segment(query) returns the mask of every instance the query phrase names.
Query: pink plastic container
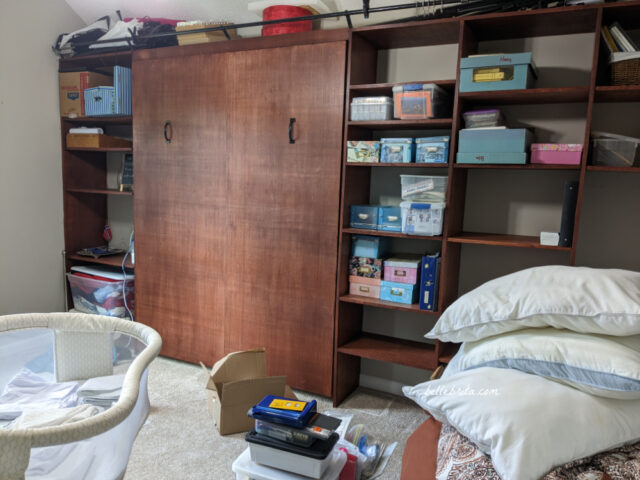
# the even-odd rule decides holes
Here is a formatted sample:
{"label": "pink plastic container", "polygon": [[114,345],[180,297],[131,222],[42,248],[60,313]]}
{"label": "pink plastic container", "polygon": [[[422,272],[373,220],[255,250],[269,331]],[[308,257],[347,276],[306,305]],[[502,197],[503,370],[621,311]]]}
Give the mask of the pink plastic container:
{"label": "pink plastic container", "polygon": [[583,146],[582,144],[553,144],[533,143],[531,146],[531,164],[550,164],[573,165],[580,165]]}
{"label": "pink plastic container", "polygon": [[418,283],[418,273],[420,266],[420,258],[391,258],[384,261],[384,280],[386,281],[410,284],[414,284]]}
{"label": "pink plastic container", "polygon": [[349,294],[363,296],[380,299],[380,289],[381,281],[380,279],[376,279],[358,276],[349,276],[350,283],[349,288]]}

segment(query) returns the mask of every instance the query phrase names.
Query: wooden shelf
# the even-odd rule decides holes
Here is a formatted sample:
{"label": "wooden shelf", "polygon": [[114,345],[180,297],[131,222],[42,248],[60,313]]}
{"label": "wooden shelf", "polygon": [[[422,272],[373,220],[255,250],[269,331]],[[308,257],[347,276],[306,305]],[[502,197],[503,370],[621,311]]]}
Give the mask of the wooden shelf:
{"label": "wooden shelf", "polygon": [[102,124],[121,125],[128,125],[132,124],[132,116],[111,116],[109,117],[62,117],[62,121],[71,123],[86,124],[98,125]]}
{"label": "wooden shelf", "polygon": [[510,235],[504,234],[479,233],[469,232],[464,232],[457,235],[448,237],[448,241],[454,243],[470,244],[496,246],[525,248],[544,249],[570,252],[572,247],[566,247],[541,245],[537,236]]}
{"label": "wooden shelf", "polygon": [[595,102],[640,102],[640,85],[623,85],[621,86],[597,86],[595,90]]}
{"label": "wooden shelf", "polygon": [[438,362],[435,353],[435,345],[399,339],[378,335],[365,333],[357,338],[339,347],[338,352],[344,354],[403,365],[428,370],[433,370],[437,368]]}
{"label": "wooden shelf", "polygon": [[[76,254],[68,254],[67,258],[71,260],[94,264],[105,265],[117,267],[121,267],[124,254],[113,255],[97,258],[89,257]],[[134,266],[131,262],[131,257],[129,256],[125,265],[126,268],[134,268]]]}
{"label": "wooden shelf", "polygon": [[454,168],[471,169],[512,169],[535,170],[579,170],[581,165],[564,165],[542,164],[527,164],[523,165],[515,164],[458,164],[454,164]]}
{"label": "wooden shelf", "polygon": [[453,44],[458,43],[459,33],[459,22],[454,22],[455,18],[447,18],[427,22],[419,21],[405,23],[401,25],[380,25],[356,28],[352,30],[354,36],[360,37],[379,49],[389,49],[436,45]]}
{"label": "wooden shelf", "polygon": [[433,118],[435,119],[413,120],[396,120],[374,121],[349,121],[347,126],[366,128],[378,130],[416,129],[427,128],[450,128],[452,125],[452,118]]}
{"label": "wooden shelf", "polygon": [[636,173],[640,173],[640,167],[616,167],[610,166],[592,165],[587,166],[587,171],[613,172],[621,172]]}
{"label": "wooden shelf", "polygon": [[442,241],[443,237],[441,236],[433,236],[411,235],[405,233],[384,231],[376,230],[360,229],[348,227],[342,229],[342,234],[352,234],[398,238],[415,239],[421,240],[436,241]]}
{"label": "wooden shelf", "polygon": [[509,105],[542,104],[569,103],[587,102],[589,94],[589,86],[574,87],[535,88],[531,89],[476,92],[463,92],[459,93],[459,98],[468,102],[478,104],[490,104]]}
{"label": "wooden shelf", "polygon": [[83,193],[103,195],[113,195],[130,196],[134,195],[132,191],[121,191],[113,189],[101,189],[79,188],[66,188],[65,191],[72,193]]}
{"label": "wooden shelf", "polygon": [[69,147],[65,150],[72,151],[80,151],[103,152],[117,152],[132,153],[133,149],[130,147],[112,147],[100,148],[78,147]]}
{"label": "wooden shelf", "polygon": [[448,163],[381,163],[377,162],[373,163],[365,162],[346,162],[346,165],[350,167],[388,167],[411,168],[448,168]]}
{"label": "wooden shelf", "polygon": [[360,84],[348,86],[350,91],[355,96],[377,96],[390,95],[394,86],[419,83],[433,83],[451,92],[455,89],[456,79],[450,80],[424,81],[393,83]]}
{"label": "wooden shelf", "polygon": [[78,55],[71,57],[63,58],[59,60],[61,71],[72,69],[80,67],[85,68],[92,68],[109,67],[117,65],[131,67],[132,57],[132,50],[121,50],[119,51],[94,53],[87,55]]}
{"label": "wooden shelf", "polygon": [[595,32],[598,5],[590,5],[588,6],[579,6],[537,9],[525,11],[517,11],[479,15],[465,19],[475,37],[479,41],[534,37],[554,35],[564,35]]}
{"label": "wooden shelf", "polygon": [[441,363],[446,364],[450,363],[451,360],[458,350],[460,345],[451,343],[441,343],[441,350],[437,360]]}
{"label": "wooden shelf", "polygon": [[340,301],[348,303],[352,303],[369,306],[401,311],[432,315],[436,315],[439,313],[420,309],[418,304],[413,304],[409,305],[395,302],[391,302],[369,297],[348,294],[340,297]]}

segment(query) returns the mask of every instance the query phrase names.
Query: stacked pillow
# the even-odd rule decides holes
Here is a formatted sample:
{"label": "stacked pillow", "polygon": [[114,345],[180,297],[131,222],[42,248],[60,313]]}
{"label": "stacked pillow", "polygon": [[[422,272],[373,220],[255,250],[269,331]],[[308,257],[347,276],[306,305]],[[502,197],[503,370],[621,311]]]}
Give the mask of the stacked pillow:
{"label": "stacked pillow", "polygon": [[[538,478],[560,464],[613,448],[640,438],[640,376],[640,273],[616,269],[594,269],[583,267],[546,266],[528,269],[490,281],[461,297],[446,310],[426,337],[448,342],[464,342],[442,379],[404,389],[405,394],[413,399],[440,421],[449,423],[491,457],[497,471],[504,480]],[[461,394],[471,388],[473,395]]]}

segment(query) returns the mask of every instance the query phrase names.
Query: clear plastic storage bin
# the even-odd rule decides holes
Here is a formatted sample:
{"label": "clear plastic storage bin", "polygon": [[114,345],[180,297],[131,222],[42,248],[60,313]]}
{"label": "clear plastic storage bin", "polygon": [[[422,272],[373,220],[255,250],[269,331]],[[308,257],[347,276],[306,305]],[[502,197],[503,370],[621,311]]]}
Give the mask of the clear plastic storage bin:
{"label": "clear plastic storage bin", "polygon": [[418,119],[439,118],[448,116],[451,112],[451,102],[450,95],[440,87],[432,83],[426,84],[410,84],[395,86],[393,87],[394,103],[394,117],[401,119]]}
{"label": "clear plastic storage bin", "polygon": [[134,279],[109,281],[86,277],[71,273],[67,273],[67,276],[71,290],[74,307],[79,312],[111,316],[124,318],[128,316],[125,306],[123,292],[123,284],[129,310],[134,311]]}
{"label": "clear plastic storage bin", "polygon": [[402,213],[402,232],[411,235],[437,236],[442,234],[445,203],[425,203],[403,202],[400,205]]}
{"label": "clear plastic storage bin", "polygon": [[626,136],[610,134],[595,133],[593,136],[593,143],[592,164],[597,165],[620,167],[640,166],[640,150],[638,147],[640,144],[640,139]]}
{"label": "clear plastic storage bin", "polygon": [[489,109],[487,110],[479,110],[464,112],[463,115],[466,128],[477,128],[501,126],[505,124],[500,110],[496,109]]}
{"label": "clear plastic storage bin", "polygon": [[380,97],[357,97],[353,98],[351,104],[350,119],[353,121],[370,121],[391,120],[393,113],[393,100],[389,97],[382,96]]}
{"label": "clear plastic storage bin", "polygon": [[407,175],[401,175],[401,195],[402,199],[414,202],[445,202],[446,198],[447,181],[448,177],[444,176]]}

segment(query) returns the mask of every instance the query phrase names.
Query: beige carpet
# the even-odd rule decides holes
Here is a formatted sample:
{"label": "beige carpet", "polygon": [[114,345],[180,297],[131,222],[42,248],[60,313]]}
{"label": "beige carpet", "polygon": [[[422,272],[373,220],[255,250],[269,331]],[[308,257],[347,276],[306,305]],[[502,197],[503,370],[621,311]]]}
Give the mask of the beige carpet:
{"label": "beige carpet", "polygon": [[[243,434],[220,436],[207,409],[207,396],[204,386],[206,377],[200,367],[164,358],[158,358],[150,367],[149,390],[151,405],[150,416],[137,437],[130,459],[125,480],[173,480],[236,479],[231,467],[234,460],[246,447]],[[351,424],[364,423],[374,436],[386,442],[400,442],[380,479],[397,480],[400,476],[402,454],[407,437],[425,420],[426,416],[418,406],[404,398],[359,388],[340,406],[340,410],[355,414]],[[319,412],[333,408],[330,399],[314,396],[318,401]],[[311,396],[302,392],[296,392],[301,399],[309,400]]]}

